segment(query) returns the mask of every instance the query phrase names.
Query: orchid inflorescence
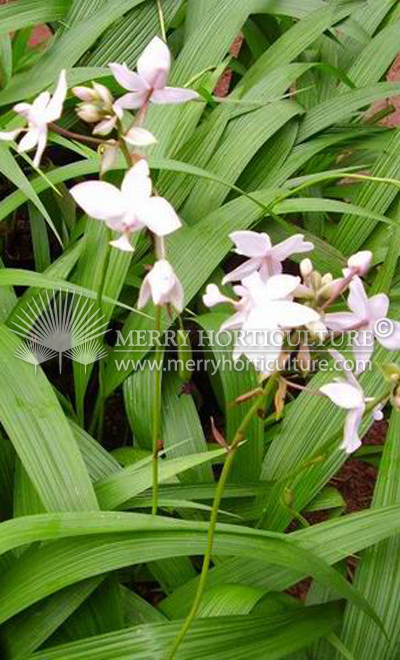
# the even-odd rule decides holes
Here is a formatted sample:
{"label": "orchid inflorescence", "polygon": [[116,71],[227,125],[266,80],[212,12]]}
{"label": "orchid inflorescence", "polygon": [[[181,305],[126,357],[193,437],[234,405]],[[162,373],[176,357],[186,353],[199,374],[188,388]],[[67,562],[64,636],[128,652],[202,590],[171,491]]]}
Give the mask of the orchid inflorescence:
{"label": "orchid inflorescence", "polygon": [[[340,276],[318,272],[308,256],[300,260],[299,276],[283,272],[286,259],[314,251],[314,245],[301,234],[295,234],[274,245],[268,233],[245,230],[229,233],[241,263],[223,277],[221,286],[232,286],[233,294],[213,283],[208,284],[203,299],[205,306],[229,305],[234,313],[220,326],[220,332],[234,333],[232,361],[245,358],[258,371],[260,386],[236,399],[235,404],[256,398],[229,444],[212,422],[213,437],[227,452],[214,499],[205,558],[194,602],[168,657],[172,660],[198,610],[211,560],[214,533],[223,491],[235,453],[243,442],[247,428],[255,416],[262,417],[274,393],[276,412],[282,414],[288,388],[300,389],[309,394],[327,398],[346,413],[341,449],[349,454],[358,449],[361,443],[359,430],[366,412],[378,421],[383,418],[382,410],[388,399],[400,408],[400,371],[394,364],[382,369],[391,387],[380,397],[367,397],[357,377],[370,364],[376,341],[391,352],[400,348],[400,324],[387,318],[389,299],[383,292],[368,297],[363,280],[372,266],[373,256],[367,249],[351,256]],[[144,125],[150,105],[179,104],[196,100],[199,96],[194,90],[167,86],[171,65],[171,54],[165,42],[156,36],[144,49],[134,72],[124,63],[109,63],[109,70],[125,94],[116,99],[105,85],[95,81],[89,86],[78,85],[71,90],[78,101],[76,111],[79,118],[91,126],[91,136],[72,133],[54,123],[61,118],[67,91],[66,71],[61,71],[53,96],[45,90],[31,103],[19,103],[13,108],[28,124],[0,132],[0,140],[13,141],[25,132],[17,147],[19,154],[36,148],[33,164],[38,168],[47,144],[49,130],[71,138],[97,145],[100,157],[100,178],[74,185],[70,192],[77,205],[90,217],[101,222],[113,233],[109,241],[111,247],[129,255],[133,252],[132,236],[145,229],[153,244],[155,260],[141,284],[136,307],[142,309],[153,301],[156,332],[162,332],[162,310],[180,315],[184,308],[184,289],[167,257],[166,237],[183,225],[173,206],[154,189],[146,155],[140,151],[155,144],[157,139]],[[152,403],[152,514],[158,513],[158,459],[162,441],[161,407],[163,351],[156,342],[154,349],[156,365]],[[292,378],[321,368],[320,351],[327,352],[341,375],[313,392]],[[108,172],[117,167],[120,154],[126,159],[126,171],[119,186],[104,179]],[[336,348],[336,338],[347,341],[353,359],[346,359]],[[340,309],[346,293],[348,310]],[[105,258],[103,285],[109,263]],[[102,286],[98,302],[101,309]]]}
{"label": "orchid inflorescence", "polygon": [[[295,254],[309,252],[315,248],[312,243],[304,240],[304,235],[296,234],[273,247],[268,234],[251,231],[236,231],[229,235],[235,246],[235,253],[247,259],[223,278],[222,284],[233,283],[234,299],[224,293],[214,283],[207,286],[203,301],[206,306],[213,307],[219,304],[230,304],[235,313],[221,325],[220,331],[234,331],[233,359],[237,360],[244,355],[260,373],[260,380],[268,378],[270,374],[292,368],[291,355],[296,350],[299,371],[307,371],[311,362],[311,352],[318,337],[316,351],[321,345],[335,361],[335,366],[346,376],[320,388],[320,392],[338,406],[349,411],[346,419],[342,448],[349,454],[361,445],[358,432],[367,404],[373,400],[365,396],[356,375],[365,370],[372,356],[375,338],[386,348],[393,351],[400,348],[400,323],[386,319],[390,300],[382,293],[368,298],[362,279],[372,265],[372,252],[362,251],[350,257],[340,277],[334,279],[330,273],[322,275],[315,270],[310,259],[306,257],[300,264],[301,277],[282,273],[284,260]],[[327,342],[338,334],[346,338],[356,361],[355,375],[348,361],[336,350],[330,349]],[[347,302],[350,311],[329,313],[327,309],[349,290]],[[381,419],[381,406],[377,405],[372,411],[375,419]],[[390,332],[379,332],[383,324]]]}
{"label": "orchid inflorescence", "polygon": [[[208,284],[203,302],[210,308],[222,303],[231,305],[235,313],[221,325],[221,331],[235,331],[233,360],[246,357],[260,373],[261,381],[275,372],[287,370],[295,348],[300,373],[308,372],[315,340],[326,343],[334,336],[348,336],[357,362],[355,372],[351,371],[346,360],[336,351],[329,351],[346,378],[320,388],[320,392],[338,406],[349,411],[345,426],[344,449],[350,453],[359,446],[358,429],[368,401],[355,377],[367,367],[373,353],[375,339],[390,351],[400,348],[400,324],[386,319],[390,300],[383,292],[368,298],[362,279],[372,265],[372,253],[364,250],[350,257],[340,277],[335,278],[329,273],[322,275],[315,270],[308,256],[300,262],[300,276],[283,273],[283,263],[292,256],[311,252],[315,246],[301,234],[295,234],[273,246],[269,234],[252,231],[235,231],[230,234],[237,255],[246,259],[223,278],[222,285],[233,284],[234,298],[221,291],[216,284]],[[146,156],[136,150],[153,145],[157,139],[143,126],[150,105],[186,103],[199,97],[194,90],[166,86],[171,66],[171,54],[165,42],[156,36],[144,50],[137,63],[137,71],[131,71],[126,64],[110,63],[109,68],[116,81],[127,93],[115,100],[106,85],[94,81],[91,86],[76,86],[71,91],[79,100],[76,110],[80,119],[93,126],[92,137],[80,136],[97,144],[101,155],[100,177],[115,166],[120,150],[125,157],[128,167],[120,187],[103,180],[86,181],[73,186],[70,192],[77,204],[91,217],[103,222],[117,235],[110,240],[111,246],[125,252],[133,252],[131,235],[146,228],[154,242],[156,261],[144,279],[138,296],[138,307],[143,308],[151,298],[155,306],[173,308],[179,314],[185,305],[183,288],[167,258],[164,237],[176,231],[182,224],[172,205],[154,191]],[[31,103],[20,103],[13,109],[27,121],[27,128],[20,127],[0,133],[0,139],[13,140],[26,130],[17,150],[23,152],[37,148],[33,163],[38,167],[47,142],[48,129],[68,133],[53,123],[60,118],[67,93],[66,72],[62,70],[54,94],[44,91]],[[348,291],[348,311],[328,311]],[[391,329],[389,333],[380,332],[382,322]],[[137,111],[133,118],[127,111]]]}
{"label": "orchid inflorescence", "polygon": [[[133,252],[130,237],[132,233],[146,227],[155,238],[157,260],[152,272],[146,276],[139,298],[139,307],[144,306],[151,295],[154,304],[171,304],[180,312],[183,306],[183,290],[166,258],[163,237],[173,232],[181,226],[179,218],[167,200],[152,193],[152,185],[148,163],[144,155],[130,151],[130,147],[146,147],[156,143],[155,137],[142,126],[150,103],[159,104],[177,104],[195,100],[199,95],[191,89],[168,87],[167,82],[171,65],[171,56],[167,44],[155,36],[138,59],[137,72],[130,71],[126,64],[110,63],[109,67],[119,85],[130,92],[115,100],[106,86],[94,81],[91,86],[77,86],[71,90],[80,102],[77,107],[77,114],[83,121],[94,125],[92,133],[105,139],[91,140],[99,143],[102,159],[100,171],[102,175],[114,167],[120,148],[126,156],[129,166],[120,189],[104,181],[90,181],[75,185],[70,192],[79,206],[90,216],[106,223],[111,230],[118,232],[119,236],[109,242],[112,246],[126,252]],[[46,145],[48,129],[68,133],[54,124],[61,116],[67,93],[66,71],[62,70],[53,98],[49,92],[42,92],[32,104],[19,103],[13,109],[27,120],[29,126],[0,133],[0,140],[14,140],[22,131],[27,131],[17,147],[20,153],[30,150],[37,146],[34,164],[38,168]],[[124,113],[126,109],[138,111],[136,117],[124,128]],[[118,133],[116,139],[107,137],[114,132]]]}

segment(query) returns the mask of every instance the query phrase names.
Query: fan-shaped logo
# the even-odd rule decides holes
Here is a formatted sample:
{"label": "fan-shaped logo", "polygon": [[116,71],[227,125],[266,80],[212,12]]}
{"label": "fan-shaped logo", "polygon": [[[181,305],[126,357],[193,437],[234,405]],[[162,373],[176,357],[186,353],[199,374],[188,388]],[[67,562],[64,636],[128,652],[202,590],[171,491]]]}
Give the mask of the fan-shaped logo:
{"label": "fan-shaped logo", "polygon": [[25,339],[15,352],[15,356],[34,365],[36,373],[37,366],[53,358],[58,357],[59,369],[61,374],[63,356],[84,365],[86,373],[87,366],[106,356],[107,353],[100,339],[104,334],[108,325],[94,301],[87,298],[80,294],[54,290],[50,296],[47,290],[45,295],[38,294],[22,306],[13,323],[12,331]]}

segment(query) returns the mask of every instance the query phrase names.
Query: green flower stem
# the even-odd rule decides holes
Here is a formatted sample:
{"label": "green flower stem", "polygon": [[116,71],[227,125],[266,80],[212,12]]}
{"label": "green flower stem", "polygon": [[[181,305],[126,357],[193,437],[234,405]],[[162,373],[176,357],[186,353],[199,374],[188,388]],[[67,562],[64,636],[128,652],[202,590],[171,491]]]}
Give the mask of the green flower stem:
{"label": "green flower stem", "polygon": [[243,419],[237,430],[233,440],[227,451],[227,455],[216,490],[211,514],[207,540],[207,546],[205,555],[195,597],[190,611],[178,635],[168,656],[168,660],[173,660],[177,650],[182,643],[189,629],[195,618],[199,608],[205,589],[210,565],[216,527],[221,501],[226,483],[237,451],[245,438],[248,427],[255,416],[258,414],[259,410],[264,410],[267,401],[272,394],[278,374],[274,374],[269,379],[262,393],[255,401]]}
{"label": "green flower stem", "polygon": [[[163,349],[156,339],[155,354],[154,396],[153,398],[152,417],[152,510],[152,514],[156,516],[158,507],[158,456],[161,446],[161,397]],[[155,328],[158,338],[161,331],[161,317],[162,307],[159,305],[155,305]]]}
{"label": "green flower stem", "polygon": [[[102,441],[104,422],[105,399],[104,392],[104,366],[100,360],[99,369],[99,395],[98,400],[99,404],[97,408],[97,414],[94,422],[97,428],[97,438],[100,443]],[[100,284],[98,291],[97,301],[100,313],[101,316],[103,312],[103,300],[105,285],[111,257],[111,246],[108,244],[111,237],[111,232],[107,227],[106,238],[107,241],[106,246],[106,252],[103,264],[102,273]]]}

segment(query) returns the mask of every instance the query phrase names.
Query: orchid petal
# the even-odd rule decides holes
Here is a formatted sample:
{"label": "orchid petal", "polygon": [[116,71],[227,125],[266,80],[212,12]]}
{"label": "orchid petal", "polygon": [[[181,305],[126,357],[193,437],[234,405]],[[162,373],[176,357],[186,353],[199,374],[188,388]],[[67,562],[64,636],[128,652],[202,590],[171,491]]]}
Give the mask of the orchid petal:
{"label": "orchid petal", "polygon": [[152,40],[145,49],[139,58],[137,64],[137,70],[139,75],[151,89],[161,89],[166,86],[171,64],[171,58],[169,49],[163,40],[156,36]]}
{"label": "orchid petal", "polygon": [[235,330],[240,329],[246,321],[247,315],[242,309],[234,314],[221,324],[220,329],[221,332]]}
{"label": "orchid petal", "polygon": [[384,406],[384,404],[379,404],[373,408],[372,415],[374,421],[381,421],[384,419],[384,415],[382,410]]}
{"label": "orchid petal", "polygon": [[174,286],[171,292],[170,296],[170,300],[172,305],[177,312],[181,313],[183,309],[184,305],[184,290],[182,285],[179,279],[177,278]]}
{"label": "orchid petal", "polygon": [[126,64],[110,63],[109,67],[114,77],[121,87],[135,93],[140,93],[147,92],[150,88],[146,82],[139,74],[132,71],[128,68]]}
{"label": "orchid petal", "polygon": [[113,240],[109,242],[109,245],[118,249],[125,252],[134,252],[134,249],[131,244],[127,235],[126,234],[122,234],[118,239]]}
{"label": "orchid petal", "polygon": [[137,109],[143,106],[146,100],[147,92],[133,92],[124,95],[115,102],[113,106],[117,115],[120,110],[129,109]]}
{"label": "orchid petal", "polygon": [[365,371],[370,361],[374,348],[374,338],[373,333],[369,330],[360,329],[362,330],[355,331],[353,339],[353,352],[356,363],[356,373],[357,375]]}
{"label": "orchid petal", "polygon": [[28,118],[32,108],[31,104],[25,102],[21,102],[13,106],[13,110],[25,118]]}
{"label": "orchid petal", "polygon": [[383,293],[381,293],[371,297],[369,300],[370,315],[375,321],[381,319],[386,318],[389,308],[389,299],[387,295]]}
{"label": "orchid petal", "polygon": [[33,165],[38,168],[40,164],[42,156],[47,144],[47,127],[39,131],[38,139],[37,148],[33,162]]}
{"label": "orchid petal", "polygon": [[342,382],[344,383],[330,383],[320,387],[320,391],[329,398],[336,405],[341,408],[348,410],[356,409],[363,405],[364,401],[362,391],[350,384]]}
{"label": "orchid petal", "polygon": [[126,142],[134,146],[149,146],[157,143],[157,141],[153,134],[149,131],[143,128],[137,127],[133,127],[122,137]]}
{"label": "orchid petal", "polygon": [[150,172],[148,164],[146,160],[143,157],[141,160],[128,170],[124,177],[121,188],[122,193],[126,199],[128,204],[132,205],[132,204],[149,200],[152,192],[152,184],[150,176]]}
{"label": "orchid petal", "polygon": [[261,309],[257,308],[249,314],[247,321],[243,326],[243,331],[240,336],[240,345],[238,338],[237,346],[242,345],[242,351],[248,360],[252,362],[257,370],[261,371],[265,371],[268,363],[278,362],[284,339],[284,333],[275,327],[265,327],[263,315],[260,313]]}
{"label": "orchid petal", "polygon": [[146,278],[150,286],[153,301],[155,305],[172,303],[173,299],[178,307],[177,311],[181,311],[183,307],[183,290],[171,264],[165,259],[161,259],[156,261],[152,269]]}
{"label": "orchid petal", "polygon": [[160,197],[152,197],[138,207],[137,214],[139,221],[146,225],[152,232],[159,236],[164,236],[169,234],[181,227],[181,222],[172,205],[166,200]]}
{"label": "orchid petal", "polygon": [[118,143],[113,144],[111,143],[105,143],[103,151],[101,155],[101,163],[100,174],[103,176],[105,173],[113,168],[116,162],[119,150],[119,147]]}
{"label": "orchid petal", "polygon": [[314,245],[310,242],[304,241],[304,235],[300,234],[296,234],[283,241],[272,248],[272,256],[274,260],[282,262],[291,255],[296,254],[308,252],[314,250]]}
{"label": "orchid petal", "polygon": [[370,318],[368,299],[364,287],[362,280],[358,277],[354,277],[352,281],[349,286],[349,290],[350,292],[348,298],[347,303],[351,311],[361,320],[365,320]]}
{"label": "orchid petal", "polygon": [[357,316],[351,312],[338,312],[336,313],[329,313],[325,315],[325,322],[328,328],[332,330],[341,331],[345,331],[349,329],[359,322],[359,320]]}
{"label": "orchid petal", "polygon": [[365,405],[360,406],[360,407],[350,411],[346,418],[344,426],[344,434],[343,441],[340,448],[345,450],[347,454],[350,454],[357,450],[362,444],[358,434],[358,430],[361,423],[365,408]]}
{"label": "orchid petal", "polygon": [[98,123],[93,130],[93,134],[96,135],[103,135],[101,136],[108,135],[115,127],[117,122],[117,118],[115,116],[108,119],[106,119]]}
{"label": "orchid petal", "polygon": [[122,218],[126,210],[126,205],[124,197],[118,188],[107,182],[93,181],[88,181],[77,185],[70,189],[70,193],[80,207],[90,216],[99,220],[108,221],[115,219]]}
{"label": "orchid petal", "polygon": [[287,301],[273,301],[265,306],[265,314],[268,319],[268,324],[273,324],[281,328],[295,328],[310,323],[320,321],[320,315],[314,310],[298,303]]}
{"label": "orchid petal", "polygon": [[206,289],[206,293],[203,296],[203,303],[208,307],[213,307],[219,304],[228,303],[232,304],[233,301],[229,298],[221,293],[217,285],[213,284],[209,284]]}
{"label": "orchid petal", "polygon": [[229,237],[236,246],[236,253],[250,258],[255,257],[265,257],[271,248],[271,242],[268,234],[249,231],[236,231],[229,234]]}
{"label": "orchid petal", "polygon": [[40,129],[34,128],[28,130],[24,136],[19,143],[18,150],[19,154],[24,152],[29,151],[35,147],[38,143],[40,134]]}
{"label": "orchid petal", "polygon": [[63,106],[67,93],[67,89],[66,72],[64,68],[60,74],[58,81],[57,86],[53,95],[47,106],[45,113],[46,117],[46,123],[52,122],[60,118],[62,113]]}
{"label": "orchid petal", "polygon": [[289,275],[275,275],[270,277],[264,285],[266,294],[269,300],[275,300],[284,299],[293,294],[300,283],[300,278]]}
{"label": "orchid petal", "polygon": [[35,124],[40,125],[47,123],[47,116],[46,111],[51,98],[50,92],[46,91],[38,95],[32,104],[30,112],[28,117],[29,121]]}
{"label": "orchid petal", "polygon": [[380,344],[385,348],[390,351],[392,351],[400,349],[400,323],[395,321],[389,320],[393,327],[393,330],[389,336],[382,336],[377,333],[376,337]]}
{"label": "orchid petal", "polygon": [[222,281],[222,285],[235,281],[239,281],[245,279],[256,271],[257,271],[261,264],[261,259],[257,258],[253,258],[246,261],[242,264],[229,273],[225,275]]}
{"label": "orchid petal", "polygon": [[155,104],[177,104],[184,103],[188,102],[192,100],[196,100],[200,96],[194,91],[189,89],[181,88],[169,87],[165,87],[161,89],[155,89],[152,94],[150,98],[151,102]]}
{"label": "orchid petal", "polygon": [[151,296],[151,289],[150,284],[148,278],[148,274],[144,279],[140,288],[138,300],[137,305],[139,309],[141,309],[145,307],[149,301]]}
{"label": "orchid petal", "polygon": [[9,141],[15,140],[19,135],[22,132],[26,130],[23,128],[20,128],[9,131],[0,132],[0,140],[4,140]]}

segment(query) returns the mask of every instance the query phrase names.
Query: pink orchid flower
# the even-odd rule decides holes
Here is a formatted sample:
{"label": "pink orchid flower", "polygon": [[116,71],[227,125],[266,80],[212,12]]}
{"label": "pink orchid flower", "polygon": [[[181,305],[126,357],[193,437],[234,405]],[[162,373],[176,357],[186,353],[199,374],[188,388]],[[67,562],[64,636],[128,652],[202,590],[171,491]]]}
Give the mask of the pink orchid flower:
{"label": "pink orchid flower", "polygon": [[234,281],[241,280],[254,272],[259,271],[263,279],[265,280],[274,275],[282,273],[282,262],[292,254],[308,252],[314,249],[313,243],[304,241],[303,234],[297,234],[274,246],[273,247],[268,234],[249,231],[236,231],[229,235],[231,239],[236,245],[236,253],[243,256],[248,257],[248,260],[225,276],[223,280],[223,284]]}
{"label": "pink orchid flower", "polygon": [[162,305],[171,304],[177,312],[182,312],[184,303],[184,295],[183,288],[170,263],[165,259],[161,259],[156,262],[151,270],[145,277],[142,284],[139,295],[138,304],[139,309],[145,307],[149,300],[152,298],[154,305]]}
{"label": "pink orchid flower", "polygon": [[154,37],[137,61],[137,72],[131,71],[126,64],[110,63],[109,67],[118,83],[129,92],[122,97],[116,102],[117,106],[123,109],[139,109],[149,101],[156,104],[179,104],[198,98],[198,94],[190,89],[166,87],[171,65],[171,56],[167,45],[158,37]]}
{"label": "pink orchid flower", "polygon": [[357,371],[363,370],[359,365],[367,366],[373,352],[375,338],[385,348],[391,351],[400,349],[400,323],[388,319],[389,299],[385,294],[381,293],[368,298],[365,291],[363,283],[359,277],[354,277],[349,286],[349,294],[347,302],[350,312],[341,312],[326,314],[325,321],[328,328],[335,331],[352,331],[353,339],[353,350],[358,361]]}
{"label": "pink orchid flower", "polygon": [[41,158],[47,143],[48,129],[48,124],[55,121],[61,117],[63,106],[67,92],[66,73],[63,69],[60,74],[56,89],[52,97],[47,91],[41,93],[31,104],[24,102],[16,104],[13,109],[27,120],[28,124],[28,128],[20,128],[6,132],[0,132],[0,140],[15,140],[21,132],[27,132],[19,142],[18,149],[19,153],[25,152],[37,147],[36,153],[33,162],[36,168],[40,165]]}
{"label": "pink orchid flower", "polygon": [[119,238],[110,242],[112,246],[124,251],[134,251],[129,240],[131,233],[138,231],[146,227],[158,236],[164,236],[173,232],[181,226],[181,222],[171,204],[164,198],[152,195],[152,185],[148,163],[145,159],[142,159],[126,173],[120,189],[109,183],[101,181],[90,181],[78,184],[69,191],[79,206],[91,217],[106,222],[107,226],[121,234]]}
{"label": "pink orchid flower", "polygon": [[[334,383],[330,383],[321,387],[320,392],[327,396],[336,406],[348,411],[345,422],[343,440],[340,446],[348,454],[352,453],[358,449],[362,444],[359,435],[359,428],[361,424],[367,403],[373,400],[373,398],[365,397],[363,389],[348,366],[348,363],[342,355],[337,351],[331,350],[330,353],[335,360],[336,367],[340,367],[344,371],[345,378],[337,378]],[[376,406],[372,413],[374,420],[381,420],[383,416],[381,409],[382,406]]]}

